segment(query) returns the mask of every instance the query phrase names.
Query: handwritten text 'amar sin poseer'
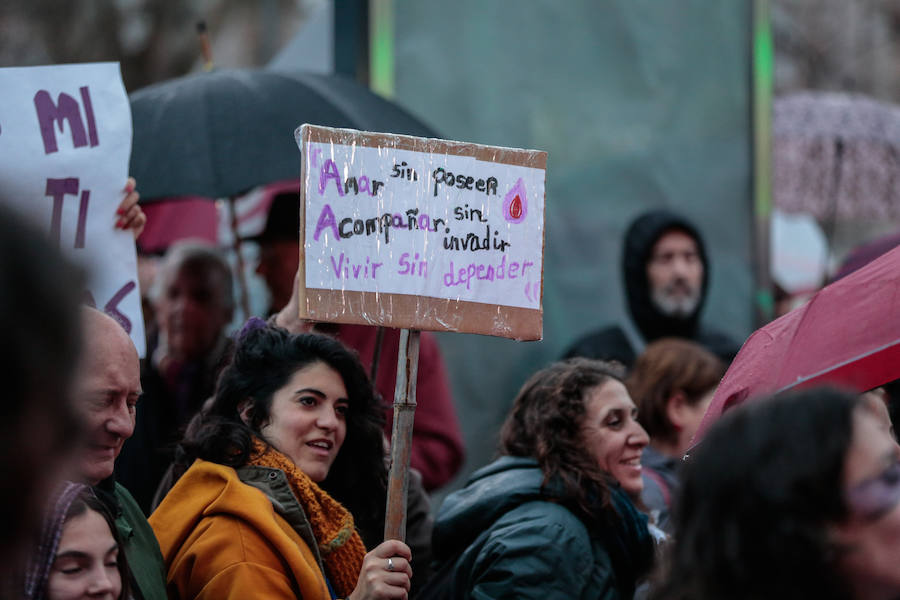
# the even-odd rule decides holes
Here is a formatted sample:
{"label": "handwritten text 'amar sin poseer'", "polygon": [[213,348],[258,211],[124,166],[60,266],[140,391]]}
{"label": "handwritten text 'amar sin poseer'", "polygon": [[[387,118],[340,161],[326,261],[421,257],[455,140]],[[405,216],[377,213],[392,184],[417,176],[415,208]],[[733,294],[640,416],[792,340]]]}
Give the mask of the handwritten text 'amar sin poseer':
{"label": "handwritten text 'amar sin poseer'", "polygon": [[[355,238],[372,238],[376,243],[390,244],[397,234],[441,235],[440,251],[456,254],[489,252],[494,256],[485,260],[447,259],[447,255],[426,257],[417,252],[402,252],[391,266],[371,254],[351,256],[349,251],[335,251],[328,259],[326,270],[337,280],[375,280],[385,277],[395,280],[399,277],[426,279],[437,275],[445,288],[463,287],[468,291],[481,282],[495,282],[537,277],[535,261],[509,256],[513,243],[501,237],[511,224],[524,220],[524,187],[520,179],[512,188],[516,195],[504,203],[502,209],[506,229],[489,220],[486,209],[472,206],[465,201],[448,209],[411,207],[402,212],[380,212],[375,206],[373,214],[365,215],[358,204],[348,206],[351,216],[340,215],[341,206],[325,203],[319,212],[312,238],[313,242],[325,243],[329,239],[338,242]],[[364,196],[380,197],[390,185],[418,185],[419,174],[404,161],[394,164],[385,182],[363,172],[343,177],[335,160],[325,159],[318,173],[317,191],[321,196],[336,192],[339,198]],[[432,171],[428,189],[436,196],[442,188],[459,190],[458,194],[497,196],[500,183],[496,177],[479,178],[438,167]],[[316,166],[319,150],[314,150],[312,163]],[[455,235],[454,227],[471,229]],[[501,212],[499,206],[492,214]]]}

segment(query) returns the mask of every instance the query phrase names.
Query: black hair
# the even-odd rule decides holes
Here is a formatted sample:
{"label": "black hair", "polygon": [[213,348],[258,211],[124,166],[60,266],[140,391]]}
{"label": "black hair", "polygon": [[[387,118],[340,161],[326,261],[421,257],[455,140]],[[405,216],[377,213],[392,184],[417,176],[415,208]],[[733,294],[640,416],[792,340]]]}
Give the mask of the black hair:
{"label": "black hair", "polygon": [[[380,402],[356,354],[335,339],[317,334],[293,334],[275,326],[263,326],[245,333],[237,343],[231,362],[221,373],[212,403],[182,441],[179,454],[187,464],[198,458],[237,468],[251,460],[253,438],[262,439],[259,432],[269,422],[273,394],[287,384],[294,373],[306,366],[321,362],[334,369],[341,377],[347,391],[349,403],[344,441],[321,487],[347,507],[358,521],[384,517],[385,494],[387,477],[384,456],[383,432],[384,416]],[[239,413],[246,401],[253,403],[246,424]]]}
{"label": "black hair", "polygon": [[655,587],[654,598],[672,600],[799,598],[835,599],[849,597],[845,584],[833,566],[841,548],[829,537],[828,524],[841,522],[849,514],[841,488],[845,459],[852,440],[854,412],[859,400],[854,396],[826,388],[818,388],[746,404],[725,414],[694,450],[684,468],[681,493],[673,508],[674,544],[668,549],[661,580]]}
{"label": "black hair", "polygon": [[65,454],[77,440],[78,427],[73,408],[72,385],[82,338],[79,306],[83,296],[84,278],[81,272],[67,261],[47,238],[46,234],[7,206],[0,197],[0,328],[4,338],[0,350],[0,374],[4,383],[4,399],[0,406],[0,531],[4,532],[0,546],[0,595],[10,564],[17,563],[28,536],[40,521],[41,494]]}
{"label": "black hair", "polygon": [[584,426],[588,391],[609,381],[622,381],[622,370],[612,363],[582,358],[572,358],[551,365],[535,373],[523,386],[515,399],[513,407],[501,430],[500,454],[532,458],[536,460],[544,476],[544,489],[551,483],[561,487],[560,501],[588,522],[598,522],[608,515],[598,513],[598,507],[607,508],[609,504],[611,478],[584,449]]}

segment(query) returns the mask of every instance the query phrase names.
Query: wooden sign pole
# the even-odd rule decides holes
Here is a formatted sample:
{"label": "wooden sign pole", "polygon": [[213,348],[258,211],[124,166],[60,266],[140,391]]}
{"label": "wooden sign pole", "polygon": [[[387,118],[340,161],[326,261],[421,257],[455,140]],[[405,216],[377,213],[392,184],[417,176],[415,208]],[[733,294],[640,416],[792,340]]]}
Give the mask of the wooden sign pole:
{"label": "wooden sign pole", "polygon": [[401,329],[398,353],[398,364],[394,402],[394,414],[391,444],[391,460],[388,483],[384,538],[405,541],[406,533],[407,499],[408,481],[414,417],[416,405],[416,389],[419,349],[419,330]]}

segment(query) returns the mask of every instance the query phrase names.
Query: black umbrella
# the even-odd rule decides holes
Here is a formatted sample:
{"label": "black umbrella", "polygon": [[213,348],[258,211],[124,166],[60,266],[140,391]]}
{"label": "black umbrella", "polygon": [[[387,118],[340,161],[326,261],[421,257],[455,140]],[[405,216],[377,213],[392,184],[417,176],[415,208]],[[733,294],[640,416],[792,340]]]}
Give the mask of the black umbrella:
{"label": "black umbrella", "polygon": [[351,80],[335,75],[277,72],[259,69],[220,69],[186,76],[143,88],[130,95],[134,132],[130,171],[139,183],[142,198],[193,195],[215,198],[237,195],[261,184],[300,177],[300,156],[293,135],[296,128],[303,123],[427,137],[439,137],[434,131],[404,109]]}

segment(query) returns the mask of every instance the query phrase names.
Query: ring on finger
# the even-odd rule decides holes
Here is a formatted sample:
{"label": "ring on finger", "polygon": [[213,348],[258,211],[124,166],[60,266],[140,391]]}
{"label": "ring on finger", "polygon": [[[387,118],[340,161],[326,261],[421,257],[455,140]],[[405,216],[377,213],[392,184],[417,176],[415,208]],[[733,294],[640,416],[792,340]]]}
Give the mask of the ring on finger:
{"label": "ring on finger", "polygon": [[395,568],[392,558],[388,558],[387,563],[387,571],[392,572],[396,569]]}

